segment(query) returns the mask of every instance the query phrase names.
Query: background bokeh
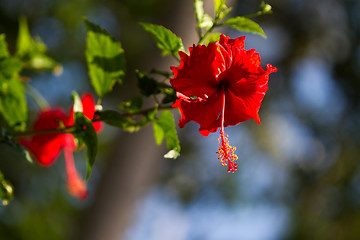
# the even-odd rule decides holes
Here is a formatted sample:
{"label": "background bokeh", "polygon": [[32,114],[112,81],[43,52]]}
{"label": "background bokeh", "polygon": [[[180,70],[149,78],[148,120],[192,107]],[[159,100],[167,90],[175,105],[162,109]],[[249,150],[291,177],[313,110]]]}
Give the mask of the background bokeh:
{"label": "background bokeh", "polygon": [[[276,0],[267,2],[273,6],[273,14],[254,18],[263,28],[268,38],[223,28],[224,32],[233,38],[246,35],[245,49],[256,48],[262,59],[262,64],[270,63],[278,68],[278,72],[270,75],[269,89],[260,111],[261,125],[248,121],[227,129],[231,146],[237,146],[239,171],[229,175],[217,160],[217,133],[205,138],[199,134],[197,124],[191,123],[179,131],[182,150],[181,157],[175,160],[164,160],[165,146],[156,146],[150,126],[135,134],[127,134],[108,126],[100,135],[99,156],[89,183],[91,195],[84,203],[68,196],[64,183],[64,165],[61,157],[54,166],[47,168],[26,162],[5,146],[0,145],[1,154],[0,169],[15,187],[15,199],[6,207],[0,207],[0,240],[25,239],[121,239],[134,240],[151,239],[155,240],[168,239],[233,239],[256,240],[285,239],[360,239],[360,119],[359,115],[360,79],[360,0]],[[186,47],[197,41],[191,1],[159,0],[0,0],[0,32],[5,33],[11,50],[15,48],[19,17],[25,15],[28,19],[32,34],[40,36],[47,45],[50,56],[63,64],[64,72],[60,77],[49,73],[28,73],[32,84],[52,105],[69,108],[71,104],[71,91],[93,92],[88,79],[84,56],[86,32],[80,17],[84,16],[103,27],[122,42],[128,64],[127,80],[104,99],[104,108],[110,108],[138,93],[134,69],[149,70],[154,67],[166,70],[177,63],[170,58],[162,58],[151,38],[139,25],[139,21],[161,24],[169,28],[182,38]],[[260,0],[228,1],[233,10],[232,15],[244,15],[258,11]],[[85,152],[76,153],[78,169],[85,173]],[[37,110],[36,104],[28,99],[32,120]],[[212,1],[205,0],[206,10],[213,11]],[[174,111],[176,120],[180,116]]]}

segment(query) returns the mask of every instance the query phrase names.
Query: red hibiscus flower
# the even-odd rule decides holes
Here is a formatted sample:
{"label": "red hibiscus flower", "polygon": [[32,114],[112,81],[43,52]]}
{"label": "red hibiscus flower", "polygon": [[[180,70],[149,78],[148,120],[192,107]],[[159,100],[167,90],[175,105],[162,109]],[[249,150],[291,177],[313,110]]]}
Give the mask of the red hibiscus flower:
{"label": "red hibiscus flower", "polygon": [[[96,111],[95,107],[96,105],[94,100],[91,94],[87,93],[83,95],[81,99],[83,107],[83,112],[84,116],[91,120],[93,119],[95,111]],[[93,122],[93,126],[97,133],[98,132],[102,129],[102,122]],[[73,110],[73,108],[71,108],[70,113],[70,119],[68,123],[69,127],[70,126],[74,125]]]}
{"label": "red hibiscus flower", "polygon": [[[77,149],[73,135],[68,133],[45,133],[35,135],[29,140],[22,140],[21,144],[28,148],[30,152],[34,155],[38,163],[44,166],[48,166],[52,165],[59,155],[61,150],[63,149],[66,169],[68,190],[70,194],[81,199],[85,199],[88,194],[85,181],[82,180],[77,171],[74,163],[73,152]],[[70,110],[70,116],[66,115],[62,109],[49,109],[41,112],[38,117],[33,126],[33,131],[38,131],[53,130],[62,127],[69,127],[74,124],[73,113],[73,109]],[[92,119],[95,112],[95,104],[93,98],[90,94],[87,94],[82,97],[83,111],[84,114],[87,118]],[[101,129],[101,123],[97,122],[93,124],[96,131]]]}
{"label": "red hibiscus flower", "polygon": [[183,52],[179,52],[181,60],[179,67],[170,67],[175,76],[169,81],[176,91],[178,98],[173,106],[179,108],[182,117],[179,121],[179,127],[183,127],[190,121],[194,121],[200,125],[199,131],[203,136],[208,136],[210,132],[216,132],[220,126],[219,148],[218,157],[222,165],[228,165],[228,172],[234,172],[237,168],[237,164],[233,162],[238,159],[235,153],[236,148],[230,146],[224,128],[253,118],[260,125],[260,119],[258,113],[263,99],[268,87],[269,74],[278,70],[269,64],[266,65],[267,69],[265,71],[260,65],[261,59],[254,49],[248,50],[244,49],[244,37],[234,39],[221,35],[219,42],[211,43],[207,46],[202,45],[194,46],[189,48],[190,56]]}

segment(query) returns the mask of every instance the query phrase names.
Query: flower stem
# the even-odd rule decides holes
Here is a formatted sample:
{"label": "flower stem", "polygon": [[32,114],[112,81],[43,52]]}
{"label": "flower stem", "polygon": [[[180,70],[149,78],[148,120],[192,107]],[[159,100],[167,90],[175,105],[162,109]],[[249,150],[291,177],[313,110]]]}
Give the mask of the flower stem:
{"label": "flower stem", "polygon": [[200,37],[199,42],[198,40],[198,45],[201,45],[203,42],[207,37],[215,28],[215,27],[219,26],[218,25],[216,20],[211,27],[210,26],[210,30],[209,28],[206,33]]}
{"label": "flower stem", "polygon": [[263,12],[261,11],[260,11],[250,14],[242,16],[246,18],[251,18],[259,16],[263,14]]}
{"label": "flower stem", "polygon": [[[14,137],[28,136],[40,134],[59,133],[70,133],[75,130],[75,126],[74,125],[72,126],[64,127],[60,128],[43,130],[38,130],[34,131],[34,130],[18,132],[13,132],[11,135]],[[155,110],[156,106],[151,108],[145,109],[137,112],[131,113],[127,113],[119,114],[124,117],[128,117],[140,115],[145,115]],[[158,105],[157,109],[161,110],[170,109],[175,109],[171,106],[168,106]],[[97,122],[102,121],[101,118],[97,118],[92,120],[92,122]]]}
{"label": "flower stem", "polygon": [[75,128],[74,126],[69,126],[69,127],[53,129],[43,130],[38,130],[34,131],[34,130],[19,132],[14,132],[13,131],[12,136],[17,137],[23,136],[27,136],[39,134],[59,133],[68,133],[72,132]]}
{"label": "flower stem", "polygon": [[[175,109],[170,105],[171,106],[157,105],[157,106],[150,108],[141,110],[141,111],[129,113],[124,113],[120,114],[120,116],[125,117],[129,117],[141,115],[146,115],[151,112],[155,110],[156,107],[158,110]],[[98,119],[93,119],[92,122],[102,121],[101,118],[96,118]]]}

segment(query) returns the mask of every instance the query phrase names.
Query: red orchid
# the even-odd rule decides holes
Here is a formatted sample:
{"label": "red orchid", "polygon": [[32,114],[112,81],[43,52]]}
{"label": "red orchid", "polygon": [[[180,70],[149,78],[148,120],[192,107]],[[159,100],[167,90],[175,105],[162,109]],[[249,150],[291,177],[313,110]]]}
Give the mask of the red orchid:
{"label": "red orchid", "polygon": [[220,131],[218,157],[222,165],[228,165],[228,172],[235,172],[237,165],[234,161],[238,159],[235,153],[236,148],[230,146],[224,128],[253,118],[260,125],[260,119],[258,113],[263,99],[268,87],[269,74],[278,70],[269,64],[266,65],[267,69],[265,71],[260,65],[261,59],[254,49],[248,50],[244,49],[244,37],[234,39],[221,35],[219,42],[211,43],[207,46],[202,45],[194,46],[189,48],[190,54],[179,51],[181,61],[179,67],[170,67],[175,76],[169,81],[176,91],[178,99],[172,107],[179,107],[182,117],[179,121],[179,127],[184,127],[190,120],[200,124],[199,132],[204,136],[208,136],[210,132],[216,132],[220,126]]}
{"label": "red orchid", "polygon": [[[72,153],[77,149],[73,135],[69,133],[47,133],[43,134],[34,135],[30,140],[22,140],[21,142],[35,157],[38,163],[44,166],[51,166],[56,159],[63,148],[67,177],[67,181],[68,189],[70,194],[81,199],[85,199],[88,194],[85,181],[81,179],[76,169]],[[72,126],[74,124],[73,113],[73,109],[70,110],[70,116],[66,115],[62,109],[49,109],[41,111],[33,126],[33,130],[36,131],[52,130],[60,128],[61,126],[68,127]],[[93,98],[90,94],[86,94],[82,97],[83,113],[87,118],[92,119],[95,112],[95,104]],[[102,126],[100,122],[97,122],[92,124],[96,131],[100,131]]]}

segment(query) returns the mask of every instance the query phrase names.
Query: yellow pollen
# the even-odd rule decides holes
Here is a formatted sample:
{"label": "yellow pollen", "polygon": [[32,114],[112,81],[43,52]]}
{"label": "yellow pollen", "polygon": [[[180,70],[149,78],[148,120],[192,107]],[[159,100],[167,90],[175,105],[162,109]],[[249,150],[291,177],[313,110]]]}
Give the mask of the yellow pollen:
{"label": "yellow pollen", "polygon": [[227,140],[228,135],[224,136],[225,135],[221,132],[219,137],[218,140],[219,145],[219,149],[216,153],[218,154],[218,158],[222,166],[226,166],[229,165],[228,170],[228,172],[235,172],[236,169],[237,171],[237,164],[233,162],[236,161],[238,158],[239,157],[235,154],[236,148],[229,145],[229,143],[228,138]]}

